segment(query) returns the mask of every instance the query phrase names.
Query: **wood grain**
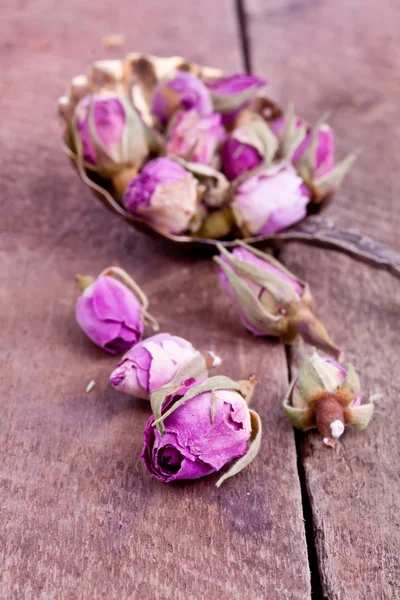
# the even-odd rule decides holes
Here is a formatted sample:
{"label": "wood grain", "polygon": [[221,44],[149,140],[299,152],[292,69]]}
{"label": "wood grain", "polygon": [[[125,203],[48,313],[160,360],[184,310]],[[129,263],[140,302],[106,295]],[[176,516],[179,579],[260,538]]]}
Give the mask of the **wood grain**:
{"label": "wood grain", "polygon": [[[399,282],[393,278],[332,251],[310,248],[294,244],[283,249],[281,257],[288,266],[310,283],[318,308],[335,340],[345,349],[347,360],[354,362],[361,375],[364,394],[382,391],[384,396],[376,406],[375,416],[369,429],[362,433],[347,431],[335,452],[323,448],[316,434],[303,434],[301,453],[313,517],[314,537],[324,596],[330,600],[387,599],[399,598],[400,492],[398,431],[400,427],[398,400],[400,377],[398,372],[400,291]],[[379,4],[357,0],[267,3],[255,0],[247,0],[255,71],[270,77],[271,86],[279,99],[294,100],[300,113],[314,119],[326,110],[332,110],[330,121],[336,130],[340,157],[360,145],[362,154],[327,214],[342,226],[355,227],[398,250],[400,218],[398,207],[400,181],[397,176],[400,133],[398,118],[400,57],[396,25],[400,16],[400,7],[394,0]]]}
{"label": "wood grain", "polygon": [[[293,431],[281,414],[279,403],[288,379],[284,348],[254,338],[242,329],[224,296],[220,295],[217,274],[210,260],[180,252],[139,235],[117,218],[105,212],[72,171],[61,150],[54,103],[71,77],[84,70],[89,59],[117,55],[126,49],[104,51],[101,41],[105,34],[125,34],[128,48],[167,55],[177,53],[231,70],[240,69],[238,37],[231,2],[118,2],[118,7],[104,0],[72,1],[62,5],[53,0],[7,1],[2,11],[0,65],[2,69],[0,103],[2,126],[0,130],[2,198],[1,209],[1,365],[2,403],[0,481],[2,512],[0,597],[7,599],[190,599],[310,598],[309,574]],[[260,382],[253,403],[261,414],[265,433],[260,456],[246,471],[216,490],[214,478],[186,484],[164,485],[148,477],[140,460],[143,428],[149,415],[148,404],[118,394],[107,385],[107,378],[116,361],[88,342],[74,322],[74,304],[78,291],[72,278],[76,272],[97,274],[110,263],[119,263],[136,277],[151,299],[151,309],[164,329],[186,337],[202,348],[214,348],[225,360],[220,371],[237,378],[256,372]],[[92,378],[97,384],[89,395],[84,390]]]}

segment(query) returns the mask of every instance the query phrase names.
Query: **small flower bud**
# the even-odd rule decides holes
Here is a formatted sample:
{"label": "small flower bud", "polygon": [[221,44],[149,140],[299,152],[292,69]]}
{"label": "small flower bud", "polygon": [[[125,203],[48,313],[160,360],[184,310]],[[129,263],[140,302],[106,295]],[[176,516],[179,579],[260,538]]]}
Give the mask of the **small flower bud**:
{"label": "small flower bud", "polygon": [[311,295],[307,284],[299,279],[274,258],[239,241],[239,246],[230,253],[219,244],[218,247],[222,256],[214,258],[220,268],[221,281],[225,291],[238,307],[241,323],[256,335],[277,337],[284,343],[294,343],[300,335],[306,341],[337,357],[340,355],[340,350],[331,340],[323,324],[316,318],[311,309]]}
{"label": "small flower bud", "polygon": [[221,123],[221,114],[215,113],[201,117],[195,109],[184,112],[180,112],[175,115],[167,132],[167,150],[168,154],[177,156],[192,162],[210,165],[214,163],[216,151],[226,136],[225,131]]}
{"label": "small flower bud", "polygon": [[222,114],[224,124],[229,125],[241,110],[250,104],[256,97],[260,90],[266,86],[267,82],[265,79],[249,74],[236,74],[231,76],[220,78],[211,82],[207,82],[207,86],[211,93],[214,110]]}
{"label": "small flower bud", "polygon": [[122,200],[124,207],[131,213],[147,221],[157,229],[177,234],[188,230],[191,219],[196,215],[198,200],[198,191],[196,179],[178,163],[169,158],[158,158],[147,163],[138,176],[133,179],[125,190]]}
{"label": "small flower bud", "polygon": [[151,397],[153,416],[149,419],[144,433],[145,441],[141,456],[150,475],[164,482],[168,482],[181,479],[196,479],[220,470],[234,459],[240,459],[217,481],[217,487],[226,479],[237,473],[253,460],[258,451],[261,439],[261,423],[257,413],[249,409],[243,394],[241,385],[222,375],[200,381],[192,378],[182,382],[177,388],[170,390],[168,388],[154,392]]}
{"label": "small flower bud", "polygon": [[205,116],[212,113],[213,109],[210,92],[202,81],[194,75],[185,71],[178,71],[172,78],[159,84],[155,90],[152,102],[152,111],[162,125],[166,125],[173,114],[178,110],[186,110],[195,109],[200,116]]}
{"label": "small flower bud", "polygon": [[319,201],[336,190],[357,158],[355,154],[350,155],[336,165],[334,161],[334,133],[331,127],[325,123],[323,118],[311,129],[306,122],[295,115],[292,106],[285,115],[273,121],[269,126],[279,139],[280,153],[283,158],[292,162],[311,191],[314,198]]}
{"label": "small flower bud", "polygon": [[158,324],[146,311],[148,304],[147,298],[142,291],[126,272],[117,267],[109,267],[100,274],[96,279],[89,276],[80,276],[76,277],[83,291],[76,304],[76,319],[79,326],[93,342],[111,354],[117,354],[125,352],[142,339],[145,324],[150,323],[154,329],[158,329]]}
{"label": "small flower bud", "polygon": [[246,237],[253,235],[270,234],[278,232],[298,222],[306,216],[309,199],[308,191],[302,180],[290,164],[280,163],[250,176],[239,184],[234,191],[232,203],[232,210],[237,224],[242,233]]}
{"label": "small flower bud", "polygon": [[233,130],[230,136],[221,149],[221,156],[223,169],[228,179],[232,180],[264,163],[266,167],[271,165],[274,156],[278,147],[278,142],[276,137],[270,129],[265,120],[258,115],[253,114],[245,122]]}
{"label": "small flower bud", "polygon": [[191,343],[180,337],[171,335],[167,333],[160,333],[137,344],[126,353],[110,376],[110,383],[116,390],[144,399],[150,399],[150,395],[154,390],[170,384],[180,370],[182,378],[194,377],[199,378],[204,378],[208,376],[208,368],[220,364],[221,359],[215,355],[203,354],[196,350]]}
{"label": "small flower bud", "polygon": [[372,417],[374,405],[373,400],[377,397],[371,397],[366,403],[362,403],[359,378],[352,365],[348,365],[346,368],[328,356],[321,356],[314,351],[301,367],[297,376],[290,385],[288,392],[283,402],[283,410],[295,427],[304,430],[317,428],[325,445],[333,448],[337,439],[343,434],[345,427],[349,425],[361,430],[367,427]]}
{"label": "small flower bud", "polygon": [[138,169],[145,159],[149,151],[146,129],[134,107],[127,98],[113,92],[104,91],[96,94],[88,94],[81,99],[76,106],[71,130],[77,154],[84,162],[105,176],[112,176],[121,169],[134,167]]}

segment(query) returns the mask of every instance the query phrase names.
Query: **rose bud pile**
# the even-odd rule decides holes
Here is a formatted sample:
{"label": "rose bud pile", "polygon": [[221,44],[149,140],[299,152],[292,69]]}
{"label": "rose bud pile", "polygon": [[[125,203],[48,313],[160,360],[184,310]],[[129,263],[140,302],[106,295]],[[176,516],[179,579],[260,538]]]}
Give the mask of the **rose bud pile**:
{"label": "rose bud pile", "polygon": [[191,378],[174,387],[168,386],[152,393],[151,400],[153,414],[148,421],[144,434],[144,442],[142,458],[150,475],[164,482],[169,482],[184,479],[198,479],[220,470],[226,465],[237,459],[226,473],[216,483],[217,487],[226,479],[236,474],[252,461],[258,452],[261,440],[261,422],[257,413],[248,408],[248,403],[256,381],[235,382],[224,376],[215,376],[202,381]]}
{"label": "rose bud pile", "polygon": [[97,278],[77,275],[76,277],[83,292],[76,302],[76,320],[80,327],[93,342],[111,354],[122,354],[134,346],[142,338],[145,325],[149,324],[157,331],[158,325],[154,318],[147,312],[148,302],[147,298],[141,289],[127,273],[118,267],[108,267]]}
{"label": "rose bud pile", "polygon": [[[95,64],[89,75],[73,79],[69,95],[60,99],[59,108],[67,124],[67,139],[81,176],[95,191],[99,192],[98,174],[105,199],[117,211],[145,222],[164,236],[189,236],[193,238],[224,239],[272,236],[304,219],[308,214],[322,209],[331,198],[356,158],[353,154],[334,165],[334,132],[322,119],[312,127],[289,107],[285,113],[265,95],[267,80],[250,74],[219,75],[217,71],[174,61],[141,57],[140,66],[132,67],[132,57],[125,60]],[[195,166],[207,168],[205,172]]]}
{"label": "rose bud pile", "polygon": [[289,271],[276,259],[239,241],[239,245],[230,254],[222,245],[218,245],[222,256],[213,258],[220,268],[220,276],[224,290],[237,306],[241,321],[246,328],[256,335],[277,337],[284,344],[294,343],[300,335],[305,341],[338,358],[341,352],[330,338],[325,327],[315,316],[312,311],[312,298],[308,285]]}
{"label": "rose bud pile", "polygon": [[221,359],[210,351],[202,353],[195,349],[191,343],[180,337],[171,335],[167,333],[160,333],[137,344],[125,354],[110,376],[110,383],[117,390],[139,398],[148,399],[153,391],[171,383],[179,371],[185,370],[185,374],[180,376],[189,377],[204,378],[208,376],[208,368],[221,365]]}
{"label": "rose bud pile", "polygon": [[359,430],[365,429],[371,420],[374,408],[373,401],[378,398],[380,394],[370,397],[365,404],[361,398],[359,378],[352,365],[348,365],[346,368],[328,356],[321,356],[314,351],[301,367],[297,376],[293,381],[283,402],[284,413],[288,416],[293,426],[305,431],[316,427],[323,439],[324,446],[334,447],[337,439],[342,435],[346,426],[351,426]]}

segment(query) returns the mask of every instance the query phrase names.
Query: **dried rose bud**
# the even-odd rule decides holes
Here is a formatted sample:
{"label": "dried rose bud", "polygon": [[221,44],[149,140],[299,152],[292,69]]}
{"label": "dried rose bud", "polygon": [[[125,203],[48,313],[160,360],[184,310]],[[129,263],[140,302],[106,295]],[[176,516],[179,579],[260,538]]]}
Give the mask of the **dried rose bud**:
{"label": "dried rose bud", "polygon": [[110,176],[124,168],[133,168],[138,169],[145,159],[149,151],[146,129],[134,107],[125,96],[103,91],[101,94],[89,94],[83,97],[76,106],[72,127],[72,134],[78,154],[86,164],[93,167],[103,175]]}
{"label": "dried rose bud", "polygon": [[116,390],[144,399],[150,399],[150,394],[155,390],[170,383],[180,369],[186,368],[185,376],[192,376],[198,378],[204,378],[208,376],[208,367],[221,365],[221,360],[211,352],[203,354],[196,350],[192,344],[181,337],[173,336],[168,333],[160,333],[137,344],[126,353],[110,376],[110,383]]}
{"label": "dried rose bud", "polygon": [[323,443],[327,446],[334,447],[336,440],[344,433],[345,426],[349,425],[361,430],[367,427],[371,419],[374,407],[373,402],[379,395],[369,398],[367,402],[363,404],[361,399],[359,378],[352,365],[345,367],[329,357],[319,355],[314,351],[301,367],[297,376],[293,381],[283,402],[283,410],[295,427],[304,430],[317,428],[323,439]]}
{"label": "dried rose bud", "polygon": [[356,159],[356,154],[351,154],[335,165],[334,158],[334,133],[332,128],[321,120],[311,129],[304,120],[298,118],[291,107],[284,117],[280,117],[269,125],[279,139],[280,153],[283,159],[292,161],[301,176],[317,198],[325,196],[336,190]]}
{"label": "dried rose bud", "polygon": [[145,324],[152,324],[154,329],[158,329],[158,324],[147,312],[148,300],[142,291],[126,272],[117,267],[108,267],[97,278],[77,275],[77,279],[83,291],[76,304],[76,319],[80,327],[95,344],[112,354],[124,353],[142,339]]}
{"label": "dried rose bud", "polygon": [[[240,459],[217,481],[217,487],[226,479],[237,473],[253,460],[257,453],[261,442],[261,423],[257,413],[249,409],[240,382],[235,382],[226,377],[220,376],[200,381],[193,378],[184,381],[173,389],[158,390],[151,395],[153,414],[148,421],[144,434],[145,441],[141,456],[150,475],[164,482],[168,482],[181,479],[196,479],[220,470],[234,459]],[[249,386],[254,387],[255,381]]]}
{"label": "dried rose bud", "polygon": [[201,117],[196,109],[177,113],[171,122],[167,132],[167,152],[171,154],[189,161],[208,165],[213,164],[216,151],[218,147],[226,137],[225,131],[221,123],[221,114],[215,113]]}
{"label": "dried rose bud", "polygon": [[253,115],[233,131],[221,149],[221,155],[223,171],[230,181],[264,163],[266,166],[270,166],[278,147],[278,142],[276,137],[267,124],[259,115]]}
{"label": "dried rose bud", "polygon": [[236,222],[244,237],[253,235],[270,234],[278,232],[298,222],[306,216],[309,199],[308,191],[302,180],[290,164],[280,163],[253,175],[251,175],[237,186],[234,192],[232,203],[232,209]]}
{"label": "dried rose bud", "polygon": [[220,273],[222,284],[225,291],[238,307],[241,321],[245,327],[256,335],[277,337],[284,343],[294,343],[299,335],[307,342],[338,358],[341,351],[331,340],[324,326],[315,316],[312,311],[312,298],[308,285],[288,270],[276,259],[239,241],[239,246],[230,253],[219,244],[218,246],[222,256],[213,258],[221,268]]}
{"label": "dried rose bud", "polygon": [[158,85],[154,93],[151,110],[158,119],[162,125],[166,125],[170,118],[177,110],[181,109],[185,110],[196,109],[199,115],[204,116],[211,114],[213,110],[211,95],[204,83],[199,78],[188,72],[184,71],[178,71],[172,79],[162,82]]}
{"label": "dried rose bud", "polygon": [[262,88],[266,86],[268,80],[249,74],[238,74],[218,79],[207,83],[207,87],[211,92],[211,96],[215,111],[223,114],[223,122],[227,125],[231,123],[240,110],[248,106],[257,95]]}
{"label": "dried rose bud", "polygon": [[[334,165],[334,134],[332,128],[325,123],[319,124],[314,131],[309,130],[306,121],[297,118],[296,123],[296,130],[303,139],[296,144],[291,159],[293,164],[298,163],[304,156],[307,149],[309,149],[314,135],[315,139],[315,143],[313,155],[309,157],[313,172],[321,176],[333,169]],[[285,133],[285,128],[287,124],[285,117],[279,117],[270,124],[271,130],[278,136]]]}
{"label": "dried rose bud", "polygon": [[124,207],[131,213],[149,222],[157,229],[178,234],[188,229],[191,219],[195,216],[198,202],[197,182],[193,175],[172,159],[165,157],[151,160],[130,183],[124,193],[122,200]]}

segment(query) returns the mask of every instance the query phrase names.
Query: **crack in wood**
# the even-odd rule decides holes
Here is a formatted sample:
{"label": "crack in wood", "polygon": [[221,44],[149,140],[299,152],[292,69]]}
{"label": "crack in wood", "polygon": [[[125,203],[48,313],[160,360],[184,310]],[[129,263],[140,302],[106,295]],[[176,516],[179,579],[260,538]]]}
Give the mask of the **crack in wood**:
{"label": "crack in wood", "polygon": [[248,73],[252,73],[252,69],[251,52],[250,44],[248,32],[248,22],[246,10],[245,5],[245,0],[235,0],[235,9],[239,30],[242,58],[246,72]]}

